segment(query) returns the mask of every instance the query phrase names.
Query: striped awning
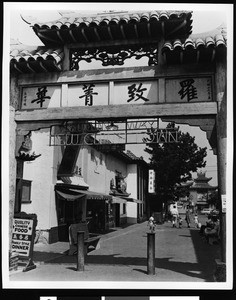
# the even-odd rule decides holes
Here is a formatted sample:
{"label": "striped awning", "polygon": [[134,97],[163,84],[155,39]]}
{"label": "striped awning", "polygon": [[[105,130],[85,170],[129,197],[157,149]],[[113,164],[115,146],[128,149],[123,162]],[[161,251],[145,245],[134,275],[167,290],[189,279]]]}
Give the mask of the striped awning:
{"label": "striped awning", "polygon": [[72,201],[81,199],[82,197],[86,197],[87,200],[91,199],[98,200],[112,200],[112,196],[104,194],[86,190],[75,189],[71,188],[64,188],[64,189],[55,187],[57,188],[55,190],[58,195],[59,195],[63,198],[68,201]]}
{"label": "striped awning", "polygon": [[115,203],[122,204],[127,202],[127,200],[126,199],[119,197],[112,196],[112,204],[117,204]]}
{"label": "striped awning", "polygon": [[73,201],[78,200],[84,197],[84,194],[80,194],[72,195],[68,193],[64,193],[60,191],[56,190],[56,193],[64,200],[69,201]]}
{"label": "striped awning", "polygon": [[126,197],[125,199],[130,202],[139,203],[143,203],[143,201],[141,200],[129,197]]}

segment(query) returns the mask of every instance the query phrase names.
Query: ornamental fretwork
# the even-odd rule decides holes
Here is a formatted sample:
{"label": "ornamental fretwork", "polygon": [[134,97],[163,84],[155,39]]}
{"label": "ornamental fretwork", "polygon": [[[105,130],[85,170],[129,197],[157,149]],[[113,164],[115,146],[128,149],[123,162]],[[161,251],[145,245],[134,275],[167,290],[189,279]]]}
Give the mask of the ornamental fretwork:
{"label": "ornamental fretwork", "polygon": [[125,60],[133,57],[138,60],[145,56],[148,57],[148,65],[150,66],[157,65],[158,61],[158,51],[156,45],[150,45],[146,46],[141,46],[119,47],[114,47],[103,49],[99,48],[87,49],[70,49],[70,70],[79,70],[79,65],[80,61],[85,61],[89,63],[94,59],[95,60],[101,61],[103,66],[108,66],[123,65]]}

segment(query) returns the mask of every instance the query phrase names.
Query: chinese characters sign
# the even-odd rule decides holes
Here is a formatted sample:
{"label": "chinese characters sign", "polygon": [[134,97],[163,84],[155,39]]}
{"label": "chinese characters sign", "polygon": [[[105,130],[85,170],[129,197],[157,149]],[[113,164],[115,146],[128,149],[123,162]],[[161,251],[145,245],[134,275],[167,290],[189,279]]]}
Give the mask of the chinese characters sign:
{"label": "chinese characters sign", "polygon": [[155,171],[152,169],[150,169],[149,172],[149,176],[148,189],[148,193],[153,193],[151,194],[155,193]]}
{"label": "chinese characters sign", "polygon": [[69,85],[68,88],[68,94],[67,105],[68,107],[81,106],[85,106],[90,107],[100,105],[108,105],[109,86],[108,83],[84,83],[86,84],[78,85]]}
{"label": "chinese characters sign", "polygon": [[[64,84],[63,91],[61,86],[42,85],[42,86],[22,88],[22,98],[21,109],[40,109],[54,107],[79,107],[77,106],[89,107],[101,105],[146,104],[159,104],[159,94],[165,95],[164,102],[170,103],[195,102],[213,101],[212,88],[212,81],[211,77],[204,77],[198,78],[188,77],[190,78],[166,79],[163,91],[159,91],[159,83],[158,79],[150,80],[141,80],[130,82],[106,82],[102,83],[98,82],[92,82],[76,84]],[[161,102],[163,103],[163,98]]]}
{"label": "chinese characters sign", "polygon": [[22,219],[14,218],[13,221],[12,243],[12,251],[19,253],[20,256],[28,257],[30,254],[30,250],[31,244],[35,241],[32,241],[33,227],[33,223],[34,221],[30,219]]}
{"label": "chinese characters sign", "polygon": [[141,81],[133,82],[129,82],[115,83],[114,86],[114,97],[111,102],[111,103],[116,105],[123,104],[150,104],[157,103],[158,97],[158,84],[157,80],[155,81],[147,81],[139,82]]}
{"label": "chinese characters sign", "polygon": [[190,102],[188,103],[195,102],[204,102],[213,101],[212,90],[212,84],[211,77],[197,78],[187,77],[189,78],[183,79],[171,79],[166,80],[166,102],[170,103],[175,102]]}
{"label": "chinese characters sign", "polygon": [[22,93],[22,99],[21,108],[24,109],[31,109],[55,107],[60,107],[61,93],[61,87],[59,86],[50,86],[42,85],[44,86],[23,88]]}

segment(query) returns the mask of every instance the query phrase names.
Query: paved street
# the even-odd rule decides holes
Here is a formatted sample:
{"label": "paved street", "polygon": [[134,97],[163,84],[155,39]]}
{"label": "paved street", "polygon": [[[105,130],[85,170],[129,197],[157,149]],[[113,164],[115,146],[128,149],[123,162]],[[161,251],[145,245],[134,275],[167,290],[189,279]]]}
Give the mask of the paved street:
{"label": "paved street", "polygon": [[[147,275],[147,234],[148,228],[146,222],[129,226],[123,229],[121,228],[102,236],[100,243],[100,249],[90,252],[86,258],[85,265],[85,272],[80,272],[76,271],[76,256],[69,256],[64,253],[68,248],[68,243],[58,243],[51,245],[35,244],[34,261],[38,268],[27,272],[13,272],[10,276],[10,281],[119,281],[164,281],[187,282],[213,282],[213,275],[215,268],[215,258],[220,258],[219,245],[209,245],[200,237],[198,229],[194,228],[193,223],[191,228],[187,228],[184,220],[182,228],[172,228],[172,224],[168,221],[161,225],[157,225],[155,239],[155,275]],[[201,217],[203,223],[206,217]]]}

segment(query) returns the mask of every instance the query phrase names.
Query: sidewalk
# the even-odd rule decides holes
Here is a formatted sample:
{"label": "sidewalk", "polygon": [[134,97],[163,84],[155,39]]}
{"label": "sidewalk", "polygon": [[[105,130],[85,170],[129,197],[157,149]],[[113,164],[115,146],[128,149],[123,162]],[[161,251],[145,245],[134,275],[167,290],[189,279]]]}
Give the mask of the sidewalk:
{"label": "sidewalk", "polygon": [[25,272],[17,272],[10,275],[10,281],[115,281],[138,281],[199,282],[213,282],[213,275],[215,268],[215,258],[219,258],[219,245],[209,245],[204,242],[195,228],[186,228],[185,223],[182,228],[172,228],[171,223],[167,222],[161,225],[157,225],[155,240],[155,275],[147,275],[147,222],[129,226],[124,229],[120,228],[113,232],[103,235],[100,241],[100,249],[90,252],[85,259],[85,271],[81,272],[77,272],[76,256],[69,256],[64,253],[68,250],[68,243],[57,243],[50,245],[36,244],[34,248],[34,255],[33,259],[38,268]]}

